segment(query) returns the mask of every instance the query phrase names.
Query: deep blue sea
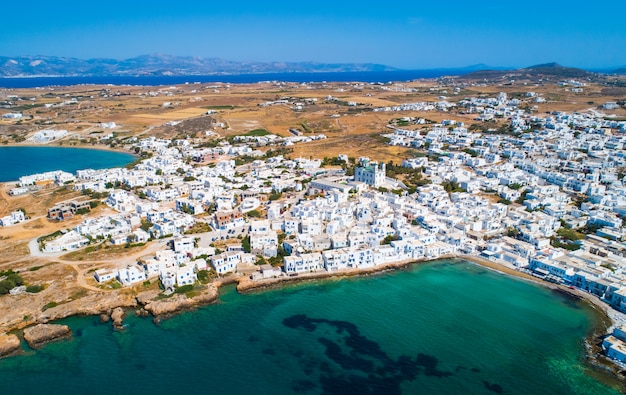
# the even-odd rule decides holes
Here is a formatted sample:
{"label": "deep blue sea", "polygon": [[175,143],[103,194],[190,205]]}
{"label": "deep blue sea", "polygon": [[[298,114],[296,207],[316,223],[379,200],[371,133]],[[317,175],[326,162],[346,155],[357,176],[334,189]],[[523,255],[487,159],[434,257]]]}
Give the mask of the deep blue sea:
{"label": "deep blue sea", "polygon": [[0,147],[0,182],[15,181],[22,176],[49,171],[62,170],[73,173],[77,170],[86,169],[98,169],[119,167],[134,161],[136,157],[129,153],[92,149],[56,147],[12,147]]}
{"label": "deep blue sea", "polygon": [[368,72],[338,72],[278,73],[218,75],[194,76],[114,76],[92,77],[44,77],[22,78],[0,78],[0,87],[7,88],[28,88],[52,86],[66,86],[84,84],[139,85],[144,86],[169,85],[200,82],[199,83],[215,82],[232,83],[253,83],[265,81],[304,82],[352,82],[357,81],[361,82],[384,83],[392,81],[406,81],[423,78],[435,78],[443,76],[458,75],[464,74],[468,70],[460,69],[430,69],[428,70],[411,70]]}
{"label": "deep blue sea", "polygon": [[118,393],[141,394],[434,394],[585,394],[619,394],[593,377],[584,363],[583,339],[593,324],[595,315],[588,306],[533,284],[501,275],[470,263],[458,261],[440,261],[417,265],[405,270],[355,278],[323,280],[243,295],[237,293],[232,286],[224,288],[219,302],[155,324],[150,318],[139,318],[129,312],[126,329],[120,332],[112,331],[110,323],[101,323],[97,317],[73,317],[60,321],[73,329],[74,339],[49,344],[42,349],[0,361],[0,386],[3,394],[105,394]]}

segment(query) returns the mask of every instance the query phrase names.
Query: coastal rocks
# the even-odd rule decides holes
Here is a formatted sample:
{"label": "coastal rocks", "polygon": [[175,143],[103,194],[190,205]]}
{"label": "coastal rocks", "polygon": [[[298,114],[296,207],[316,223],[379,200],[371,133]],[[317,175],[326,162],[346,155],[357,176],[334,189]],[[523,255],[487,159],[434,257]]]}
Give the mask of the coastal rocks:
{"label": "coastal rocks", "polygon": [[125,312],[123,308],[119,307],[113,310],[111,314],[111,318],[113,325],[114,329],[122,329],[123,327],[123,321],[125,314]]}
{"label": "coastal rocks", "polygon": [[41,324],[24,329],[24,338],[31,348],[38,348],[49,342],[71,336],[71,330],[67,325],[49,324]]}
{"label": "coastal rocks", "polygon": [[144,309],[156,317],[168,316],[182,310],[186,310],[197,306],[211,303],[217,300],[219,294],[217,288],[213,286],[209,286],[208,288],[197,295],[190,298],[182,294],[176,294],[167,299],[155,300],[150,301],[144,305]]}
{"label": "coastal rocks", "polygon": [[74,300],[60,303],[56,306],[48,309],[41,313],[37,318],[37,322],[41,323],[45,323],[75,315],[109,315],[113,309],[120,307],[131,308],[137,306],[137,301],[132,295],[122,292],[111,292],[109,293],[91,293],[84,297]]}
{"label": "coastal rocks", "polygon": [[136,298],[137,302],[141,305],[145,305],[149,303],[153,300],[157,298],[160,293],[160,291],[156,290],[148,290],[150,291],[145,291],[138,294]]}
{"label": "coastal rocks", "polygon": [[20,350],[20,342],[19,338],[15,335],[11,334],[10,335],[4,334],[0,334],[0,358],[12,355]]}

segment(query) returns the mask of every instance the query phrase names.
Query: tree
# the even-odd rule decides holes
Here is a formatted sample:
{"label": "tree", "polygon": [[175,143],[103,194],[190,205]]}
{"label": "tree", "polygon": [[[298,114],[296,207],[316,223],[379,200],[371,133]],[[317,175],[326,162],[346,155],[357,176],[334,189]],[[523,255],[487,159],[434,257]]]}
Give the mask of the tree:
{"label": "tree", "polygon": [[242,247],[245,253],[250,253],[251,250],[250,237],[249,235],[242,239]]}
{"label": "tree", "polygon": [[391,244],[392,241],[397,240],[398,240],[398,237],[394,235],[389,235],[385,237],[381,243],[383,245],[387,245]]}

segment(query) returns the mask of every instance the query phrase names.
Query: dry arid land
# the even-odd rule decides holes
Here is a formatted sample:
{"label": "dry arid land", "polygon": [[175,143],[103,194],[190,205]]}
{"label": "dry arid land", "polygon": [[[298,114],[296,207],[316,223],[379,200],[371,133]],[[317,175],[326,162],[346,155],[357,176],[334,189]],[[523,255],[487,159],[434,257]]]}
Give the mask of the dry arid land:
{"label": "dry arid land", "polygon": [[[400,164],[403,160],[427,152],[423,149],[389,145],[382,135],[393,132],[393,127],[426,131],[430,125],[453,119],[471,130],[486,132],[507,128],[507,118],[496,118],[487,122],[477,120],[477,113],[469,113],[462,107],[444,107],[426,110],[373,111],[411,103],[455,103],[467,97],[494,97],[503,91],[510,98],[519,98],[527,112],[541,116],[555,111],[574,112],[601,112],[617,120],[626,120],[626,110],[623,104],[611,110],[601,110],[600,106],[608,102],[624,103],[626,88],[587,81],[581,92],[554,82],[519,81],[505,84],[486,84],[449,78],[444,80],[424,80],[396,83],[297,83],[269,82],[249,84],[231,84],[215,83],[149,87],[92,85],[27,89],[0,89],[0,115],[19,112],[21,118],[3,118],[0,122],[0,145],[56,145],[108,149],[139,153],[134,142],[148,137],[186,141],[195,146],[215,147],[221,142],[258,130],[281,137],[310,137],[322,135],[326,138],[290,144],[285,156],[290,158],[321,159],[347,155],[352,158],[368,157],[372,160]],[[0,272],[11,270],[18,273],[27,285],[40,287],[39,292],[0,296],[0,333],[12,331],[72,314],[110,314],[115,307],[143,307],[154,314],[166,314],[178,308],[146,307],[152,302],[177,300],[179,309],[191,307],[184,299],[214,300],[216,286],[225,281],[242,280],[249,289],[249,275],[257,269],[251,264],[224,278],[213,273],[204,288],[167,298],[163,296],[157,278],[125,288],[114,282],[99,284],[94,278],[95,269],[126,267],[167,248],[163,240],[153,240],[141,245],[115,246],[105,241],[97,246],[60,254],[43,254],[38,250],[37,239],[57,231],[72,228],[87,218],[116,213],[102,203],[89,212],[64,221],[53,221],[46,217],[48,209],[57,203],[82,196],[71,185],[51,186],[19,196],[9,196],[8,191],[16,186],[13,181],[0,185],[0,218],[22,208],[30,219],[17,225],[0,228]],[[68,135],[50,142],[34,141],[33,136],[43,129],[66,130]],[[230,241],[217,241],[213,246],[224,250]],[[533,100],[529,93],[545,98],[543,102]],[[265,151],[278,147],[260,146],[255,148]],[[506,269],[507,274],[516,274],[515,270]],[[423,123],[412,123],[417,119],[424,119]],[[202,238],[202,232],[190,236]],[[202,167],[206,163],[191,163]]]}

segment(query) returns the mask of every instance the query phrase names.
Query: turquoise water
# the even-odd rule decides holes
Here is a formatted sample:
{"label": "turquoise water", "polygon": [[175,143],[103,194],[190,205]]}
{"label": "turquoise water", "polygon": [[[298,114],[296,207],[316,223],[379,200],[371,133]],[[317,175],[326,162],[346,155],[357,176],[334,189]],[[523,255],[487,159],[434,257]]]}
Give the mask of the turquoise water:
{"label": "turquoise water", "polygon": [[407,270],[365,277],[300,284],[280,289],[245,295],[238,295],[232,287],[224,289],[219,303],[154,324],[150,318],[128,317],[125,331],[116,332],[95,317],[74,317],[62,321],[74,330],[74,339],[50,344],[38,351],[0,361],[0,378],[3,394],[75,393],[104,394],[118,393],[149,394],[205,393],[218,394],[613,394],[618,392],[601,384],[588,375],[583,362],[584,352],[582,341],[592,322],[593,314],[589,308],[532,284],[509,278],[468,263],[443,261],[415,266]]}
{"label": "turquoise water", "polygon": [[0,182],[17,181],[21,176],[57,170],[62,170],[73,173],[77,170],[86,169],[98,169],[119,167],[134,161],[135,155],[120,152],[92,149],[53,147],[0,147]]}

